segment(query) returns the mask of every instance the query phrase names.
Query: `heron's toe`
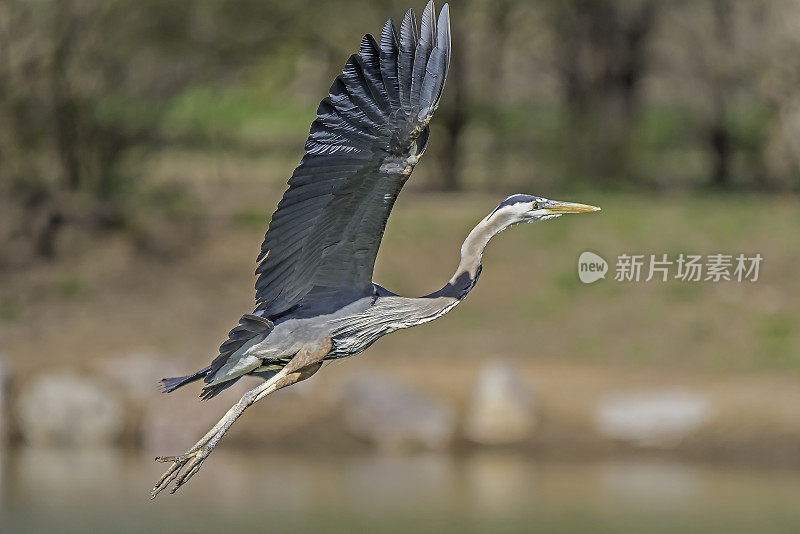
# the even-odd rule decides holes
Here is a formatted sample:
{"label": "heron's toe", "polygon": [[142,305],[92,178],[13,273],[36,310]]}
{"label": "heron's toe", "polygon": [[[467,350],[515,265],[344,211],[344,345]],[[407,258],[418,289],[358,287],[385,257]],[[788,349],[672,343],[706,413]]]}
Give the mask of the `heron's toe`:
{"label": "heron's toe", "polygon": [[202,447],[193,453],[185,464],[185,470],[177,478],[174,485],[170,491],[170,494],[173,494],[183,485],[197,473],[205,460],[209,456],[211,449],[206,447]]}

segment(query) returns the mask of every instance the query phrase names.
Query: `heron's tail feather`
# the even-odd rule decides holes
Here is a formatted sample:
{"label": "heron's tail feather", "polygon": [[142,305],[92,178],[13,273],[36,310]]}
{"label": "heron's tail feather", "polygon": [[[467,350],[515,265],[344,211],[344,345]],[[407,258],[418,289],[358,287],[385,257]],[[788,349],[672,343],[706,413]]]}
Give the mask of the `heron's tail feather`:
{"label": "heron's tail feather", "polygon": [[207,385],[202,388],[200,395],[201,400],[208,400],[214,397],[229,387],[236,383],[241,376],[239,376],[230,380],[213,385]]}
{"label": "heron's tail feather", "polygon": [[210,365],[193,374],[179,377],[162,378],[160,382],[161,382],[163,393],[169,393],[180,387],[201,379],[210,371],[211,367]]}
{"label": "heron's tail feather", "polygon": [[262,378],[263,380],[267,380],[273,377],[278,371],[276,370],[270,370],[268,371],[259,371],[251,372],[246,374],[221,383],[209,386],[205,386],[201,391],[200,398],[203,400],[208,400],[214,397],[232,385],[243,376],[252,376]]}

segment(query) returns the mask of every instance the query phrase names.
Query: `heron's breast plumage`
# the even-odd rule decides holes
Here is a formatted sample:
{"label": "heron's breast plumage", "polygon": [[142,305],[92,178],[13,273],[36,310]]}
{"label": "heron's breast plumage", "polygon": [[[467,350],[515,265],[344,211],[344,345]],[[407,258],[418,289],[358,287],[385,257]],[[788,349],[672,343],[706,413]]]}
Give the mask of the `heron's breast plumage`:
{"label": "heron's breast plumage", "polygon": [[360,313],[341,317],[335,321],[335,327],[332,331],[333,346],[330,357],[343,357],[356,354],[365,350],[381,337],[392,332],[426,323],[447,313],[460,302],[461,298],[446,296],[411,298],[394,295],[377,297],[369,308]]}

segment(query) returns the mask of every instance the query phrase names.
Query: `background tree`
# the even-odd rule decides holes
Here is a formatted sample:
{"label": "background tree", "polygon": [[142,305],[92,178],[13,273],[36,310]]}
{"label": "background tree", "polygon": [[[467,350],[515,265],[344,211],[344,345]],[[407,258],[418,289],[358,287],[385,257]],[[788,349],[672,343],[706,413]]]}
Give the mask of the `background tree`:
{"label": "background tree", "polygon": [[[448,84],[429,155],[431,170],[421,169],[414,186],[447,190],[571,187],[682,188],[797,188],[800,183],[798,80],[797,56],[800,6],[790,0],[717,0],[658,2],[654,0],[465,0],[454,5],[454,54]],[[0,237],[10,258],[55,255],[61,231],[70,226],[86,232],[142,226],[152,210],[172,211],[187,198],[175,183],[155,183],[144,164],[158,155],[190,151],[213,158],[222,151],[241,162],[259,155],[295,162],[315,106],[365,31],[378,32],[388,13],[398,20],[409,6],[398,0],[367,1],[179,0],[38,1],[6,0],[0,3],[0,174]]]}

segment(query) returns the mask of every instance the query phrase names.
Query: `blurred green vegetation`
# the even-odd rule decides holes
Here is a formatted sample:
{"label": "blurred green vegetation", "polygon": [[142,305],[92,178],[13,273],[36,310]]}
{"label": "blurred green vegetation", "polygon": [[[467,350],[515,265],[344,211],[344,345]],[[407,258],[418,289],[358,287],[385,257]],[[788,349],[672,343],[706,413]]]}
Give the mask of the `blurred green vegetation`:
{"label": "blurred green vegetation", "polygon": [[315,116],[313,107],[305,103],[281,100],[252,88],[228,88],[198,87],[189,89],[175,98],[166,109],[163,118],[164,135],[176,142],[197,147],[209,146],[216,148],[225,147],[246,151],[261,152],[297,150],[298,140],[301,145]]}
{"label": "blurred green vegetation", "polygon": [[[800,20],[797,4],[782,0],[674,2],[601,0],[595,1],[466,0],[453,5],[453,65],[430,149],[431,169],[417,180],[425,188],[498,190],[535,186],[564,190],[599,189],[695,189],[709,185],[721,188],[797,189],[800,166],[794,138],[798,73],[786,59],[800,50],[792,24]],[[212,0],[170,2],[119,0],[100,2],[7,0],[0,7],[0,119],[5,127],[0,139],[0,193],[6,201],[22,206],[0,238],[23,234],[33,256],[53,256],[63,226],[136,228],[129,220],[147,210],[193,211],[173,195],[137,193],[149,180],[143,163],[151,154],[172,148],[297,158],[318,101],[364,32],[377,33],[385,17],[399,18],[408,5],[398,1],[267,2]]]}

